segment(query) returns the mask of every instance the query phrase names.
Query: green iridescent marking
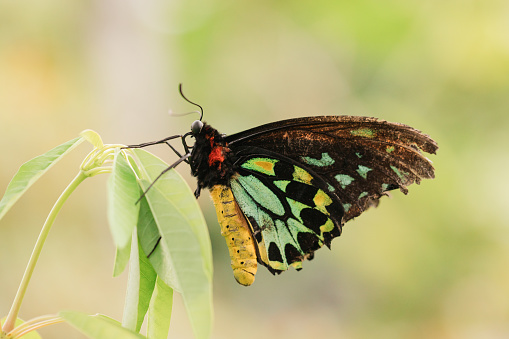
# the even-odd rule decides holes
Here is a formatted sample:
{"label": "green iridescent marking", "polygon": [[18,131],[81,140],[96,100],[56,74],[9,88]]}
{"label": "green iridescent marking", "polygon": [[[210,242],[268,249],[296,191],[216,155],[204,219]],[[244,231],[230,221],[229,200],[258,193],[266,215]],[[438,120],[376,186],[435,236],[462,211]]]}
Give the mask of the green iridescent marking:
{"label": "green iridescent marking", "polygon": [[345,174],[339,174],[334,177],[338,182],[341,185],[342,189],[345,189],[345,187],[352,183],[354,180],[355,179],[350,176]]}
{"label": "green iridescent marking", "polygon": [[336,190],[335,187],[334,188],[331,184],[327,183],[329,192],[334,192]]}
{"label": "green iridescent marking", "polygon": [[356,170],[359,174],[359,175],[365,179],[367,178],[367,173],[372,170],[372,169],[362,165],[359,165],[357,170]]}
{"label": "green iridescent marking", "polygon": [[294,239],[297,240],[297,237],[298,233],[302,232],[315,234],[312,230],[305,226],[304,226],[302,222],[297,220],[293,218],[289,218],[287,222]]}
{"label": "green iridescent marking", "polygon": [[351,204],[348,204],[348,203],[346,204],[342,204],[345,212],[348,212],[349,208],[350,210]]}
{"label": "green iridescent marking", "polygon": [[386,191],[389,185],[390,184],[382,183],[382,187],[381,185],[382,189],[382,191]]}
{"label": "green iridescent marking", "polygon": [[[287,266],[288,266],[288,261],[287,261],[284,249],[287,242],[293,243],[293,239],[290,234],[286,227],[285,223],[281,220],[275,220],[275,233],[278,241],[276,243],[277,245],[282,258],[283,263]],[[269,262],[273,262],[270,260],[269,258]]]}
{"label": "green iridescent marking", "polygon": [[291,182],[288,180],[278,180],[273,182],[277,188],[278,187],[282,192],[286,192],[286,189],[287,185]]}
{"label": "green iridescent marking", "polygon": [[359,200],[364,197],[368,195],[368,192],[362,192],[359,196],[358,198]]}
{"label": "green iridescent marking", "polygon": [[281,202],[274,192],[271,190],[258,179],[251,175],[247,176],[239,176],[237,179],[242,186],[245,190],[257,203],[270,211],[275,214],[281,216],[285,214],[285,210]]}
{"label": "green iridescent marking", "polygon": [[316,166],[321,167],[329,166],[335,163],[335,160],[330,157],[328,153],[327,154],[326,152],[321,154],[321,158],[319,159],[315,159],[310,157],[306,157],[302,156],[301,159],[307,164]]}
{"label": "green iridescent marking", "polygon": [[[266,249],[268,249],[271,243],[275,243],[279,249],[284,248],[281,244],[280,238],[288,240],[288,230],[286,235],[279,236],[277,228],[271,216],[258,207],[246,190],[239,181],[239,177],[233,177],[231,181],[231,187],[237,202],[246,216],[254,218],[256,222],[262,229],[263,243]],[[267,258],[269,266],[274,269],[281,270],[285,270],[289,268],[285,260],[284,253],[280,253],[285,262],[274,261]],[[281,228],[286,229],[284,223]]]}
{"label": "green iridescent marking", "polygon": [[357,152],[355,153],[358,158],[362,158],[362,154],[361,154]]}
{"label": "green iridescent marking", "polygon": [[[285,244],[292,244],[300,253],[300,254],[304,255],[304,253],[300,247],[299,243],[297,240],[297,233],[302,232],[300,229],[300,226],[292,225],[290,225],[290,220],[294,220],[291,218],[289,218],[286,225],[282,220],[276,220],[276,226],[278,227],[278,231],[283,230],[285,230],[280,233],[282,235],[278,238],[284,237],[285,241]],[[301,223],[295,222],[299,225]]]}
{"label": "green iridescent marking", "polygon": [[239,182],[237,177],[233,177],[230,183],[232,191],[237,202],[246,216],[256,218],[259,210],[256,204],[248,194]]}
{"label": "green iridescent marking", "polygon": [[292,214],[297,218],[300,223],[304,223],[303,222],[300,216],[300,213],[303,209],[308,208],[310,207],[308,206],[295,200],[291,199],[287,197],[286,199],[290,207]]}
{"label": "green iridescent marking", "polygon": [[397,167],[390,165],[392,166],[390,166],[393,171],[397,174],[400,179],[404,180],[406,175],[410,174],[409,173],[402,171],[400,171]]}
{"label": "green iridescent marking", "polygon": [[373,130],[366,128],[358,128],[360,129],[350,131],[351,134],[355,136],[365,137],[368,138],[372,138],[375,136],[375,132]]}
{"label": "green iridescent marking", "polygon": [[267,250],[269,249],[271,242],[275,243],[279,250],[282,258],[284,262],[275,261],[268,259],[270,268],[271,267],[278,270],[284,270],[289,269],[285,259],[284,252],[285,251],[281,252],[282,247],[283,248],[278,235],[277,228],[272,219],[268,214],[261,210],[258,210],[258,214],[257,219],[258,224],[262,229],[263,239]]}
{"label": "green iridescent marking", "polygon": [[390,153],[394,151],[395,149],[395,147],[393,146],[388,146],[386,149],[387,153]]}
{"label": "green iridescent marking", "polygon": [[253,158],[248,160],[241,165],[241,167],[246,169],[256,171],[264,174],[273,176],[275,175],[274,168],[275,164],[279,161],[277,159],[265,158]]}
{"label": "green iridescent marking", "polygon": [[298,181],[312,186],[311,181],[313,178],[310,173],[309,173],[303,169],[297,166],[294,166],[293,180]]}
{"label": "green iridescent marking", "polygon": [[296,240],[293,236],[289,230],[289,227],[281,220],[276,220],[276,229],[278,233],[278,237],[281,245],[283,246],[280,249],[280,250],[285,261],[287,263],[286,257],[284,251],[285,245],[288,243],[292,245],[297,249],[303,254]]}

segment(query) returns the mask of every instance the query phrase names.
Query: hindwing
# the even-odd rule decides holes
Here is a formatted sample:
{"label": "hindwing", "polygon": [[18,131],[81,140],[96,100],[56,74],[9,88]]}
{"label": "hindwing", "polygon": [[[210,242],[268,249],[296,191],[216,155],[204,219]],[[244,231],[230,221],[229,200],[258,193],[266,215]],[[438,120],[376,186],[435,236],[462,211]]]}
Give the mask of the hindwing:
{"label": "hindwing", "polygon": [[344,210],[337,195],[330,190],[330,185],[311,169],[287,157],[268,151],[255,148],[248,148],[237,154],[236,168],[237,172],[229,181],[234,196],[240,208],[248,220],[257,245],[259,262],[267,267],[273,273],[279,273],[292,266],[300,270],[303,260],[312,258],[314,251],[325,245],[330,246],[331,240],[341,234],[342,220]]}

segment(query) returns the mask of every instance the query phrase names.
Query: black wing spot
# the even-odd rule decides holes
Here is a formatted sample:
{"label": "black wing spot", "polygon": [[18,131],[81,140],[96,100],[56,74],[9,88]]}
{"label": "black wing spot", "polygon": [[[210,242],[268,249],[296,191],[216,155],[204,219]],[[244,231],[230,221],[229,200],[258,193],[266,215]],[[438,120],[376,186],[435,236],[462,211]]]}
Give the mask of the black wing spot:
{"label": "black wing spot", "polygon": [[332,240],[332,239],[341,235],[341,231],[339,227],[335,226],[333,230],[329,232],[325,232],[323,236],[324,238],[324,242],[329,248]]}
{"label": "black wing spot", "polygon": [[316,236],[310,233],[306,232],[299,232],[297,236],[297,241],[299,245],[304,253],[309,253],[313,252],[321,247],[319,240]]}
{"label": "black wing spot", "polygon": [[293,180],[294,166],[288,163],[282,161],[278,161],[275,165],[274,168],[274,172],[276,177],[280,179],[286,179]]}
{"label": "black wing spot", "polygon": [[300,202],[309,206],[315,206],[314,199],[318,191],[318,188],[296,181],[292,181],[287,185],[285,193],[292,199]]}
{"label": "black wing spot", "polygon": [[288,264],[290,264],[294,262],[298,262],[302,261],[302,256],[301,254],[296,247],[291,244],[286,244],[285,249],[285,254],[287,261]]}
{"label": "black wing spot", "polygon": [[268,257],[270,261],[284,262],[280,251],[279,248],[275,242],[271,242],[269,246],[268,253]]}
{"label": "black wing spot", "polygon": [[311,208],[305,208],[300,212],[300,216],[305,226],[313,231],[315,234],[320,235],[321,233],[320,226],[324,225],[327,222],[328,218],[325,214],[315,209]]}
{"label": "black wing spot", "polygon": [[389,184],[385,189],[385,190],[382,191],[384,192],[394,190],[399,188],[399,185],[397,184]]}

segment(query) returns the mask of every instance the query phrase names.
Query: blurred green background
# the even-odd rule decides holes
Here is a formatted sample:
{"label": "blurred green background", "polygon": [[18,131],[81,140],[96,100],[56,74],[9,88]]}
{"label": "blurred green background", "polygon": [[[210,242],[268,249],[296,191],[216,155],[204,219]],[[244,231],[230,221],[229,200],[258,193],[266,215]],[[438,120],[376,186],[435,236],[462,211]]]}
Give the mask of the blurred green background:
{"label": "blurred green background", "polygon": [[[323,1],[204,1],[194,0],[26,1],[0,0],[0,192],[22,163],[77,135],[82,129],[91,128],[99,132],[106,143],[141,143],[188,131],[194,116],[171,118],[167,110],[182,113],[195,109],[180,97],[176,88],[181,81],[188,97],[205,107],[205,120],[224,133],[233,133],[274,120],[309,115],[342,114],[373,116],[410,125],[432,136],[440,145],[438,156],[431,156],[436,168],[436,179],[411,187],[408,197],[398,192],[347,225],[342,236],[333,242],[333,250],[321,249],[301,272],[289,271],[276,278],[260,268],[255,284],[247,289],[237,284],[232,276],[227,252],[208,193],[201,196],[200,203],[207,218],[214,251],[214,286],[215,316],[213,338],[509,338],[509,330],[509,46],[509,4],[508,0],[416,1],[393,0]],[[47,241],[21,311],[24,319],[65,309],[104,313],[121,320],[127,275],[111,278],[114,250],[105,212],[105,175],[87,180],[65,205]],[[83,145],[36,184],[0,222],[0,315],[6,315],[40,228],[54,201],[77,171],[80,161],[90,149]],[[192,333],[180,298],[173,309],[171,338],[192,338]],[[44,338],[84,338],[65,324],[40,330]],[[149,149],[170,162],[175,158],[168,148]],[[178,169],[195,186],[185,165]]]}

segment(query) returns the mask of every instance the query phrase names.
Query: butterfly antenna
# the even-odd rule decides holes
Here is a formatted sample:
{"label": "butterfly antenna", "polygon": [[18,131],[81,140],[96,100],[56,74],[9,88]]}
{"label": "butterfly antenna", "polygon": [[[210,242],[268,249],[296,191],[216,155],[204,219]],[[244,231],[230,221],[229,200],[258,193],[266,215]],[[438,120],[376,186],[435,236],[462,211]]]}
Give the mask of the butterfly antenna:
{"label": "butterfly antenna", "polygon": [[[193,111],[185,113],[174,113],[174,112],[170,110],[169,113],[170,116],[175,117],[179,117],[188,115],[197,113],[198,115],[199,113],[202,118],[203,114],[203,112],[197,111]],[[201,120],[201,118],[199,119]]]}
{"label": "butterfly antenna", "polygon": [[190,103],[200,108],[201,113],[200,118],[199,120],[201,121],[203,117],[203,110],[202,106],[194,102],[193,102],[186,97],[183,93],[182,87],[182,83],[180,83],[179,86],[179,91],[181,95],[184,99],[185,100]]}

